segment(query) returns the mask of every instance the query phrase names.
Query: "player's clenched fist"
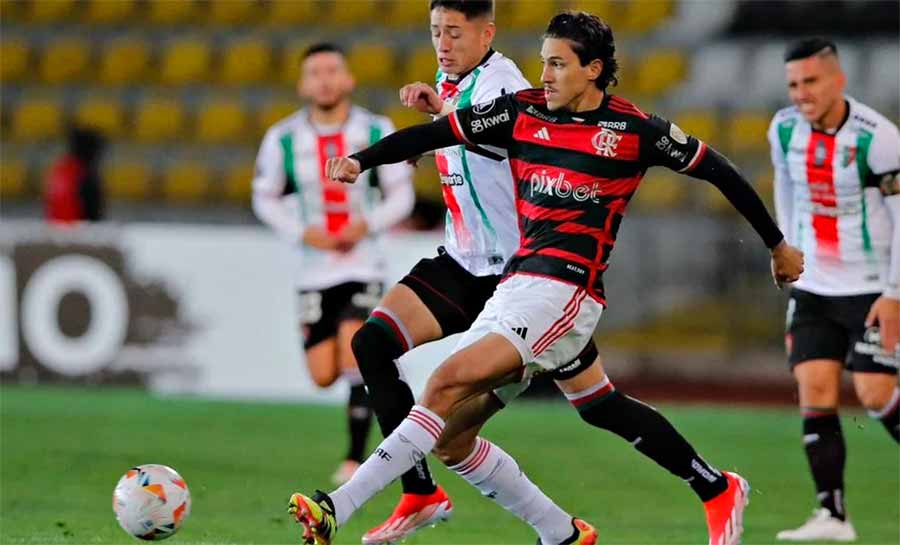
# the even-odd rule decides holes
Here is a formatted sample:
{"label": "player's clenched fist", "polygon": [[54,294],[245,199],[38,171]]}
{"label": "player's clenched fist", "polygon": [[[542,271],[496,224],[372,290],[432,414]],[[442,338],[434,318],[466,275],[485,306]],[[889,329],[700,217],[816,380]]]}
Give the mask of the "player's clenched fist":
{"label": "player's clenched fist", "polygon": [[804,256],[802,251],[790,245],[784,240],[773,249],[771,265],[773,277],[777,286],[781,287],[781,284],[794,282],[799,279],[800,275],[804,269]]}
{"label": "player's clenched fist", "polygon": [[359,161],[348,157],[332,157],[327,160],[325,169],[327,177],[330,179],[346,183],[354,183],[357,179],[361,171]]}
{"label": "player's clenched fist", "polygon": [[434,89],[430,85],[420,82],[416,82],[403,86],[400,90],[400,99],[402,104],[407,107],[415,109],[421,112],[434,115],[440,113],[444,104]]}

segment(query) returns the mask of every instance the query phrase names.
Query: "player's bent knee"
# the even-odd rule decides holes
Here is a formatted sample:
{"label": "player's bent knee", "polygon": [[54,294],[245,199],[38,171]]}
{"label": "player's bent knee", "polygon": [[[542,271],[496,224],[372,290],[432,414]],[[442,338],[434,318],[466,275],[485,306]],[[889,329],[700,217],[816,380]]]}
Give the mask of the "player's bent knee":
{"label": "player's bent knee", "polygon": [[856,384],[856,394],[861,404],[869,411],[879,411],[891,401],[895,385],[894,380],[887,380],[883,381],[879,381],[866,384]]}

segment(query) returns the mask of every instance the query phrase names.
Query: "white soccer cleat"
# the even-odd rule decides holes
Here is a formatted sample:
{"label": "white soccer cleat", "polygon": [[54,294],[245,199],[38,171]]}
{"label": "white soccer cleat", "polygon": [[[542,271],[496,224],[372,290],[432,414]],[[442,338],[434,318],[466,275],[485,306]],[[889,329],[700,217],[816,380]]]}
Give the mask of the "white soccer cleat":
{"label": "white soccer cleat", "polygon": [[849,519],[844,521],[832,516],[828,509],[818,508],[813,511],[813,515],[801,526],[797,528],[778,532],[776,539],[784,541],[828,541],[849,542],[857,540],[857,534]]}

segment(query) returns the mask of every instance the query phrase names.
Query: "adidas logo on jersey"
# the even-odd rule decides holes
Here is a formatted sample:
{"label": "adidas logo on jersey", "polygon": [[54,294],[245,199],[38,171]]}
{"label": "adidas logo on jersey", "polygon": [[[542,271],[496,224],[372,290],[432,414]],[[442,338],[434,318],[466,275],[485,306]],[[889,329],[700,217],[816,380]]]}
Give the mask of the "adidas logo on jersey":
{"label": "adidas logo on jersey", "polygon": [[519,336],[524,340],[526,337],[528,328],[526,327],[514,327],[516,328],[512,328],[512,330],[515,334]]}
{"label": "adidas logo on jersey", "polygon": [[538,131],[533,134],[533,137],[541,140],[550,141],[550,136],[547,127],[542,127]]}

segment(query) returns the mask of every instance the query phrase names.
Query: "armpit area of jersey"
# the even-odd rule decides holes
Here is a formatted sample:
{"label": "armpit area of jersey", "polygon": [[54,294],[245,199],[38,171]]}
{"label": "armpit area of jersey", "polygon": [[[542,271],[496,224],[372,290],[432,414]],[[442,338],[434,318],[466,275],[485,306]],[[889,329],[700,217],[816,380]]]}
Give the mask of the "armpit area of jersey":
{"label": "armpit area of jersey", "polygon": [[362,171],[381,165],[397,163],[428,151],[442,148],[459,143],[450,126],[449,120],[445,117],[435,122],[406,128],[389,135],[370,147],[350,156],[358,161]]}
{"label": "armpit area of jersey", "polygon": [[707,181],[716,186],[730,202],[750,223],[763,240],[767,247],[771,249],[778,245],[785,237],[774,221],[759,196],[750,184],[730,161],[710,147],[704,157],[690,175]]}

